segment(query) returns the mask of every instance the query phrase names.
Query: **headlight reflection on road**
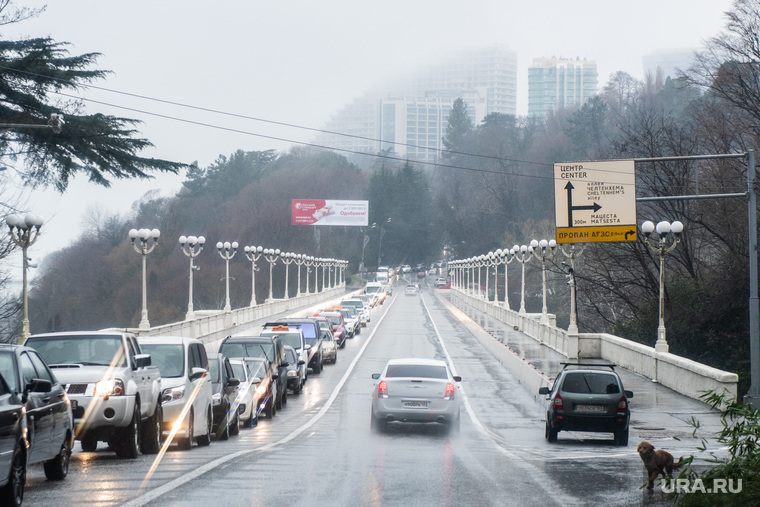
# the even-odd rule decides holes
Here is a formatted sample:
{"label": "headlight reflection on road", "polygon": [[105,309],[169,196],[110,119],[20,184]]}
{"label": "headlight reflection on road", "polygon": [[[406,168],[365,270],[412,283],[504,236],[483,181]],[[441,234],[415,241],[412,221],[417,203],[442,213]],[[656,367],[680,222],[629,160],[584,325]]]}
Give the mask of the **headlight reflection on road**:
{"label": "headlight reflection on road", "polygon": [[[140,486],[139,490],[142,490],[151,478],[161,461],[168,448],[176,434],[181,429],[182,424],[193,405],[193,403],[199,392],[201,387],[207,380],[208,374],[204,374],[196,385],[193,391],[184,406],[179,416],[173,425],[170,432]],[[188,438],[192,438],[189,434]]]}

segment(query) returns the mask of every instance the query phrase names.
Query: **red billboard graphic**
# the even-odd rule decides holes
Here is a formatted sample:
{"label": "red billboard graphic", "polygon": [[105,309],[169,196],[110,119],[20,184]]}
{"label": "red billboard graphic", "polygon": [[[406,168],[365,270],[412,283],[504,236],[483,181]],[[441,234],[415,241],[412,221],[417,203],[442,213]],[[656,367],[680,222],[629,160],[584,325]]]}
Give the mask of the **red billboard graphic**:
{"label": "red billboard graphic", "polygon": [[292,199],[292,225],[328,225],[351,226],[368,226],[368,201],[353,201],[306,199]]}

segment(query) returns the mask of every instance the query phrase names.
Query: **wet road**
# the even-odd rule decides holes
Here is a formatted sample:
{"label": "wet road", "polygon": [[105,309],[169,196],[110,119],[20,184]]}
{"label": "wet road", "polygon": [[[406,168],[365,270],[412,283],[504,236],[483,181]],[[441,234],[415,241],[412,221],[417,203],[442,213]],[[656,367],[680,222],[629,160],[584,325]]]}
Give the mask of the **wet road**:
{"label": "wet road", "polygon": [[[302,394],[288,396],[288,405],[271,420],[262,417],[258,426],[226,441],[184,452],[171,447],[157,466],[152,456],[141,456],[136,460],[120,460],[102,444],[95,453],[84,453],[76,444],[69,477],[61,483],[46,481],[41,466],[30,468],[25,505],[265,505],[401,505],[405,506],[514,505],[667,505],[663,492],[642,490],[645,480],[643,467],[634,447],[644,439],[677,455],[694,454],[703,437],[719,426],[717,416],[700,403],[686,399],[640,376],[621,371],[626,388],[633,391],[630,447],[615,447],[610,435],[561,432],[559,442],[549,445],[544,438],[543,399],[529,392],[468,333],[432,290],[425,286],[419,296],[405,296],[399,287],[386,303],[373,311],[371,323],[341,351],[336,365],[327,365],[319,375],[311,374]],[[370,432],[370,393],[375,383],[370,374],[380,372],[389,358],[414,356],[447,360],[462,378],[462,421],[459,435],[448,435],[438,425],[418,426],[391,424],[385,434]],[[491,327],[527,355],[536,355],[550,367],[557,358],[535,349],[518,334],[469,311],[485,327]],[[700,420],[701,428],[692,436],[691,416]]]}

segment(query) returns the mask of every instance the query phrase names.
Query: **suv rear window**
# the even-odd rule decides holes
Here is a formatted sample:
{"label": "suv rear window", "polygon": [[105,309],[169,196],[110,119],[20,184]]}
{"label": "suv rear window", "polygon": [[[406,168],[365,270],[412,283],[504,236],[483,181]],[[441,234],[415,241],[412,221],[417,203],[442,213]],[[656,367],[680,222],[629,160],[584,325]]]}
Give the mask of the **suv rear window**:
{"label": "suv rear window", "polygon": [[418,377],[440,379],[447,379],[448,377],[445,366],[421,365],[404,365],[389,365],[385,374],[386,377]]}
{"label": "suv rear window", "polygon": [[616,394],[620,392],[619,384],[615,376],[608,373],[586,372],[573,372],[566,375],[562,385],[562,391],[571,393],[594,394]]}
{"label": "suv rear window", "polygon": [[229,358],[248,357],[259,357],[267,359],[272,363],[274,360],[274,347],[272,343],[231,343],[227,342],[222,345],[219,352]]}

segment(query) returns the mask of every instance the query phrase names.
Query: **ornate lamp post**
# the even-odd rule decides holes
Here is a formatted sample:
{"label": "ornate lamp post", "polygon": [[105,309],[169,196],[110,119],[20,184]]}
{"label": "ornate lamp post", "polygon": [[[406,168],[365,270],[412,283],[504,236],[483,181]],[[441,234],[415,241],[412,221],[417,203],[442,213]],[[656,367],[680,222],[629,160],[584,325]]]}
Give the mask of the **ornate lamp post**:
{"label": "ornate lamp post", "polygon": [[[134,229],[129,230],[129,236],[135,250],[142,255],[142,316],[139,325],[139,329],[150,329],[148,317],[147,302],[147,289],[146,256],[156,247],[161,232],[157,229],[149,229],[145,228],[140,230]],[[138,238],[140,242],[135,242]]]}
{"label": "ornate lamp post", "polygon": [[279,249],[264,249],[263,252],[265,258],[270,265],[269,288],[269,294],[268,301],[271,302],[273,301],[273,267],[279,257],[281,253]]}
{"label": "ornate lamp post", "polygon": [[525,264],[530,261],[533,253],[533,248],[525,245],[520,246],[514,245],[511,250],[515,259],[522,264],[521,302],[519,312],[522,316],[526,313],[525,306]]}
{"label": "ornate lamp post", "polygon": [[[680,236],[683,230],[683,224],[679,221],[674,221],[672,224],[666,221],[659,222],[656,226],[650,221],[646,221],[641,225],[641,229],[644,234],[644,242],[655,252],[659,254],[659,314],[658,337],[655,346],[656,352],[668,352],[669,346],[666,340],[666,331],[664,321],[664,261],[665,255],[673,250],[680,241]],[[656,246],[650,242],[650,236],[656,229],[659,239]]]}
{"label": "ornate lamp post", "polygon": [[570,316],[570,320],[568,328],[568,334],[573,335],[578,335],[577,316],[576,291],[574,259],[581,254],[584,248],[583,246],[579,247],[577,251],[574,243],[571,247],[570,252],[568,252],[561,246],[561,250],[564,256],[570,259],[570,264],[568,268],[568,272],[570,276],[569,284],[571,289]]}
{"label": "ornate lamp post", "polygon": [[30,325],[28,317],[28,271],[29,267],[28,248],[38,239],[43,221],[41,217],[32,214],[28,214],[23,217],[19,215],[9,215],[6,219],[6,223],[9,227],[9,233],[12,240],[16,245],[21,247],[23,256],[22,317],[22,332],[17,343],[23,343],[30,335]]}
{"label": "ornate lamp post", "polygon": [[534,239],[530,242],[533,249],[534,255],[540,257],[542,269],[542,314],[539,323],[547,325],[549,324],[548,314],[546,300],[546,284],[545,263],[547,258],[553,257],[556,247],[556,241],[552,239],[548,241],[544,239],[538,241]]}
{"label": "ornate lamp post", "polygon": [[489,251],[488,254],[482,255],[481,254],[481,258],[486,268],[485,277],[486,282],[485,293],[485,299],[487,303],[489,300],[490,289],[489,274],[491,265],[494,264],[494,255],[493,251]]}
{"label": "ornate lamp post", "polygon": [[289,299],[289,293],[288,295],[289,285],[289,265],[294,262],[295,262],[296,258],[296,254],[290,252],[282,254],[282,261],[285,265],[286,269],[285,288],[284,299]]}
{"label": "ornate lamp post", "polygon": [[503,249],[499,255],[501,259],[501,263],[505,264],[505,273],[504,294],[505,292],[504,301],[504,305],[507,310],[510,310],[510,306],[508,296],[508,264],[515,258],[511,249]]}
{"label": "ornate lamp post", "polygon": [[189,287],[188,309],[186,315],[186,320],[191,320],[195,319],[193,305],[193,273],[195,269],[199,269],[194,265],[194,259],[202,250],[205,243],[205,237],[201,236],[200,237],[192,236],[187,237],[183,235],[178,239],[182,250],[185,255],[190,258]]}
{"label": "ornate lamp post", "polygon": [[326,258],[320,258],[319,260],[319,264],[322,268],[322,292],[324,292],[328,287],[326,281],[326,274],[328,263],[328,259]]}
{"label": "ornate lamp post", "polygon": [[298,267],[297,293],[296,297],[301,297],[301,267],[305,264],[307,260],[306,256],[301,254],[297,254],[295,258],[295,262]]}
{"label": "ornate lamp post", "polygon": [[[311,267],[315,265],[315,261],[313,256],[308,256],[304,262],[304,264],[306,267],[306,294],[310,294],[309,285],[309,274],[311,271]],[[315,275],[315,287],[316,285],[316,273]]]}
{"label": "ornate lamp post", "polygon": [[256,263],[262,254],[263,250],[262,246],[246,246],[244,249],[245,257],[251,262],[252,266],[252,286],[251,299],[250,306],[253,307],[257,305],[255,295],[255,273],[258,269]]}
{"label": "ornate lamp post", "polygon": [[226,285],[226,297],[224,311],[229,313],[231,310],[229,287],[229,282],[230,278],[229,273],[229,261],[235,256],[238,246],[238,242],[218,242],[216,245],[221,258],[225,259],[226,267],[226,275],[225,279]]}

